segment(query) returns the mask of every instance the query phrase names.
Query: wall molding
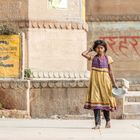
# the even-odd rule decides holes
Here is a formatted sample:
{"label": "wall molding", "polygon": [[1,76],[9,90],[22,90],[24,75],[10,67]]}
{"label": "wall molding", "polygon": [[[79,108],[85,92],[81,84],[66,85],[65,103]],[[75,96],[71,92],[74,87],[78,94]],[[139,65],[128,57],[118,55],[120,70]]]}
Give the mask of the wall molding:
{"label": "wall molding", "polygon": [[41,29],[56,29],[65,30],[63,29],[70,30],[85,30],[87,33],[88,29],[88,24],[85,22],[68,22],[70,21],[66,22],[53,21],[43,20],[20,20],[22,21],[18,20],[16,21],[12,20],[6,21],[0,20],[0,23],[7,24],[9,25],[13,23],[17,25],[18,25],[19,28],[31,28],[36,29],[34,28]]}
{"label": "wall molding", "polygon": [[[60,79],[59,80],[53,79],[54,80],[50,79],[51,80],[47,79],[37,79],[21,80],[0,80],[0,89],[12,89],[14,90],[18,89],[25,90],[34,89],[51,88],[88,88],[89,84],[89,78],[85,79],[62,79],[64,80]],[[119,87],[124,87],[129,88],[129,82],[127,80],[119,78],[120,79],[116,79],[116,81]]]}
{"label": "wall molding", "polygon": [[86,21],[88,22],[92,22],[96,21],[94,22],[107,21],[115,21],[113,22],[118,21],[140,21],[140,15],[96,15],[98,16],[87,15],[86,17]]}
{"label": "wall molding", "polygon": [[73,71],[47,71],[41,72],[35,71],[37,72],[33,71],[32,74],[31,78],[38,79],[38,78],[41,79],[41,78],[45,79],[60,80],[60,79],[63,80],[67,80],[71,79],[69,80],[82,79],[88,79],[90,75],[90,71],[81,71],[77,72]]}

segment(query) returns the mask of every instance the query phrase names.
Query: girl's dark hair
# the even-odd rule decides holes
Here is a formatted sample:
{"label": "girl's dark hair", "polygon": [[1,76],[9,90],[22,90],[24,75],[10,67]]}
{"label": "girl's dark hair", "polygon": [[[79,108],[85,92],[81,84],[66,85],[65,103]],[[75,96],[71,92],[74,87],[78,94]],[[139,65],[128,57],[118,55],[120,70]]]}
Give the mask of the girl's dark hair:
{"label": "girl's dark hair", "polygon": [[105,41],[103,40],[96,40],[93,45],[92,47],[95,52],[96,47],[99,45],[103,46],[105,49],[105,53],[107,50],[107,45]]}

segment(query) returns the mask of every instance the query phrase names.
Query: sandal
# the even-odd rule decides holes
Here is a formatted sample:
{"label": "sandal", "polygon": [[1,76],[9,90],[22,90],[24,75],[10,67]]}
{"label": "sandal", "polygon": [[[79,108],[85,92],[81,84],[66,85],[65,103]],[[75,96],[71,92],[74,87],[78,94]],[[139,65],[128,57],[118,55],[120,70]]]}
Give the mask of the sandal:
{"label": "sandal", "polygon": [[100,129],[100,125],[96,125],[96,126],[91,129]]}
{"label": "sandal", "polygon": [[106,122],[105,128],[111,128],[111,125],[109,120],[108,122]]}

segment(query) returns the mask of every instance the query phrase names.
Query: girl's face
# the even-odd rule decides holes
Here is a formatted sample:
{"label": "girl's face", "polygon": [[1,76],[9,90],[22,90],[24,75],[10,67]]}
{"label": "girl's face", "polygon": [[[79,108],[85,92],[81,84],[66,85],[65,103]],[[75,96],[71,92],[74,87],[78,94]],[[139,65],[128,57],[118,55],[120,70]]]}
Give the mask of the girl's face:
{"label": "girl's face", "polygon": [[100,45],[98,45],[95,50],[98,54],[104,54],[105,53],[105,49],[104,46]]}

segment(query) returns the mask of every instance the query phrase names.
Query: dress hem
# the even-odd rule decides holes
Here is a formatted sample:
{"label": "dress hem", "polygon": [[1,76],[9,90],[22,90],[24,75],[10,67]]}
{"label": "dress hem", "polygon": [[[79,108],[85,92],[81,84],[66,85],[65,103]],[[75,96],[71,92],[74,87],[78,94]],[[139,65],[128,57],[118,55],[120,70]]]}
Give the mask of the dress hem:
{"label": "dress hem", "polygon": [[84,105],[84,107],[82,108],[90,110],[91,108],[91,110],[96,109],[104,110],[108,111],[112,111],[112,112],[117,110],[117,107],[113,107],[105,106],[96,106]]}

